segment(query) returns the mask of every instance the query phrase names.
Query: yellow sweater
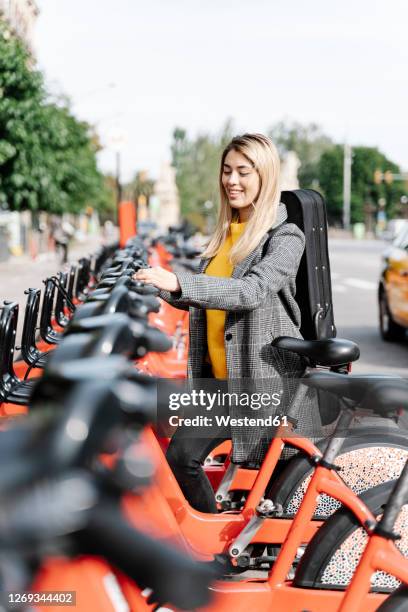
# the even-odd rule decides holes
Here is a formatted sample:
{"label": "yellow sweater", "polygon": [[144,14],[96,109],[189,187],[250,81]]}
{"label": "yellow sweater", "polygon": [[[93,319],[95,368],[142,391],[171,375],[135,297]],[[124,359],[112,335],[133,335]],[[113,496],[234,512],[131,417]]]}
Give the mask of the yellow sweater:
{"label": "yellow sweater", "polygon": [[[214,377],[218,379],[227,379],[227,369],[224,339],[224,334],[226,311],[206,309],[207,336],[208,356],[211,364]],[[231,223],[230,227],[230,231],[218,254],[213,258],[205,270],[205,274],[218,277],[230,277],[234,268],[229,261],[228,256],[233,245],[241,235],[245,227],[246,223]]]}

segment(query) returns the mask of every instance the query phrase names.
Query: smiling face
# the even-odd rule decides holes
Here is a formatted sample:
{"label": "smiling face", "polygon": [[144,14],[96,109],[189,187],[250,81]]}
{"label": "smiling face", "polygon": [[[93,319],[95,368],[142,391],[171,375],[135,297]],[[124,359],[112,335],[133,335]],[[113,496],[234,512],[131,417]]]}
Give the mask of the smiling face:
{"label": "smiling face", "polygon": [[248,219],[253,209],[252,203],[256,201],[260,188],[260,179],[257,171],[249,160],[244,155],[233,149],[228,152],[225,158],[222,170],[222,184],[231,208],[238,210],[241,223]]}

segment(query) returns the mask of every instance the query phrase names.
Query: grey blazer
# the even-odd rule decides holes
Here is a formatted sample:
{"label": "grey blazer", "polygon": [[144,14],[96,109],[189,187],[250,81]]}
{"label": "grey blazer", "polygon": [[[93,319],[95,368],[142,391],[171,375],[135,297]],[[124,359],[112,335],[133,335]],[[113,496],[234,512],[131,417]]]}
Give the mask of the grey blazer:
{"label": "grey blazer", "polygon": [[189,310],[190,332],[190,347],[188,359],[188,378],[203,378],[205,369],[205,359],[207,352],[206,308],[226,310],[225,329],[225,351],[227,363],[228,379],[257,378],[269,378],[299,370],[299,360],[293,356],[289,356],[270,346],[272,339],[285,335],[300,338],[300,313],[295,298],[296,286],[295,281],[305,242],[304,235],[296,225],[286,222],[287,214],[285,204],[279,204],[276,224],[264,236],[256,249],[235,267],[230,278],[221,278],[202,274],[211,260],[202,258],[198,273],[176,271],[181,290],[176,294],[161,290],[160,296],[174,307]]}

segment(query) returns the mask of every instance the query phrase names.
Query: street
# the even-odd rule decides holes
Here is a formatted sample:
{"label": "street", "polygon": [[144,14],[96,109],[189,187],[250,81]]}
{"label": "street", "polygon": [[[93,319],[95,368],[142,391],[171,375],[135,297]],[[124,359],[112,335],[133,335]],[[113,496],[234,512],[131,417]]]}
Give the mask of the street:
{"label": "street", "polygon": [[360,346],[361,354],[359,361],[353,364],[352,373],[372,373],[396,374],[408,377],[408,339],[402,344],[384,342],[379,335],[378,320],[377,291],[381,265],[381,254],[387,245],[385,242],[372,240],[361,241],[346,239],[329,239],[329,246],[331,267],[335,322],[337,327],[337,336],[355,341]]}
{"label": "street", "polygon": [[[358,343],[361,350],[360,360],[353,365],[353,373],[366,373],[373,372],[408,376],[408,339],[403,344],[386,343],[381,339],[378,329],[377,289],[380,270],[380,256],[387,243],[379,241],[361,241],[346,239],[330,238],[329,243],[332,277],[334,311],[338,337],[350,339]],[[25,298],[22,291],[30,286],[41,286],[41,280],[61,267],[53,256],[42,260],[33,262],[25,258],[16,259],[0,265],[0,299],[18,300],[23,309]],[[96,249],[99,241],[96,237],[88,240],[85,244],[77,245],[71,250],[72,261]],[[20,331],[24,313],[21,312],[19,326]]]}
{"label": "street", "polygon": [[[43,280],[63,269],[68,269],[68,266],[60,263],[58,257],[54,251],[49,253],[41,254],[36,260],[32,260],[29,256],[11,257],[9,261],[4,262],[0,262],[0,306],[4,300],[17,301],[19,304],[19,316],[17,338],[20,339],[23,323],[26,298],[24,291],[30,287],[43,289]],[[86,240],[82,242],[77,242],[73,244],[69,251],[69,263],[76,263],[80,257],[89,255],[95,252],[102,243],[101,237],[97,236],[87,236]]]}

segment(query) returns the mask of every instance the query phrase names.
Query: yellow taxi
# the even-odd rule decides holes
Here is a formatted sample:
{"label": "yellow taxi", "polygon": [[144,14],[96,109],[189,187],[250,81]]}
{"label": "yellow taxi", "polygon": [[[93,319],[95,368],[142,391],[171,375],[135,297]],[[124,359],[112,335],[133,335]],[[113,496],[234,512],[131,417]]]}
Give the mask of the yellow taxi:
{"label": "yellow taxi", "polygon": [[380,332],[382,337],[385,341],[394,341],[403,340],[406,336],[406,332],[408,328],[408,221],[406,225],[402,230],[392,244],[383,255],[383,267],[378,291]]}

